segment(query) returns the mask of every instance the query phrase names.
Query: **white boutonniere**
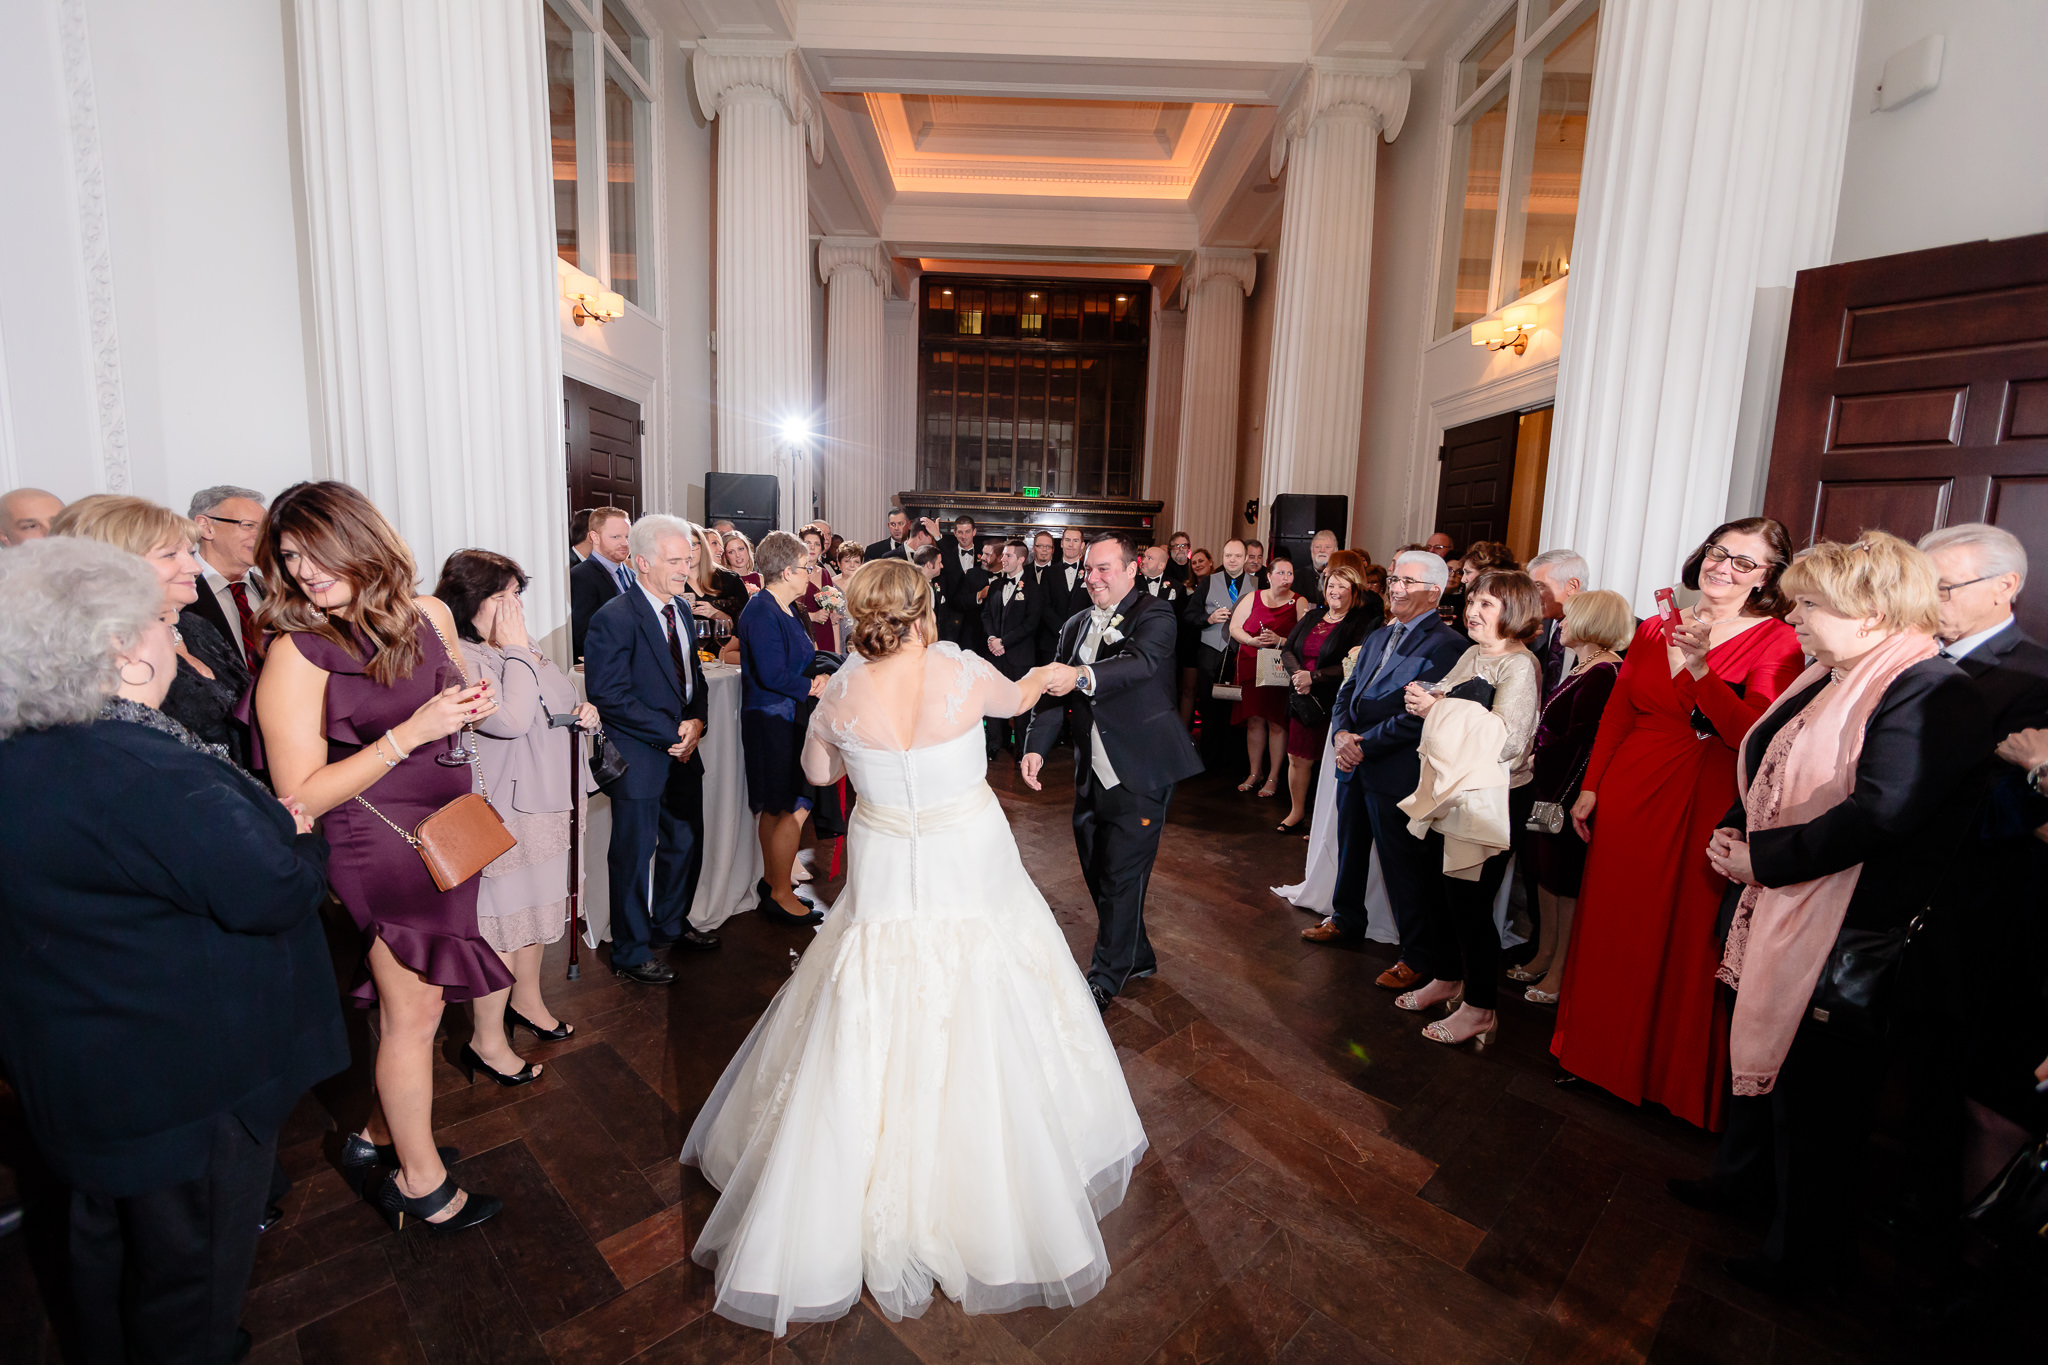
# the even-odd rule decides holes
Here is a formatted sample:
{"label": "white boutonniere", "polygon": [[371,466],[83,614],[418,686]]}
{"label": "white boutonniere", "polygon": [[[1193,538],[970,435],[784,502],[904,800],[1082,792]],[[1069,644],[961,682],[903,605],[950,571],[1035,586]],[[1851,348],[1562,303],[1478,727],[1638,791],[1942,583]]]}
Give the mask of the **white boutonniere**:
{"label": "white boutonniere", "polygon": [[1101,641],[1102,645],[1107,646],[1120,642],[1124,638],[1117,628],[1124,618],[1122,614],[1117,614],[1112,617],[1108,627],[1104,632]]}

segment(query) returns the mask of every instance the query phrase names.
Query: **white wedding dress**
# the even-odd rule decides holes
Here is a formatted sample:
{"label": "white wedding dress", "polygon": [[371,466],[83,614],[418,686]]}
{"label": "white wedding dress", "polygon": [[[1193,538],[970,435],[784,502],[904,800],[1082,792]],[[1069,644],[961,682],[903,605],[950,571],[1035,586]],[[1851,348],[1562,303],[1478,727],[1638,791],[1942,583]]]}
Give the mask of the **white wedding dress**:
{"label": "white wedding dress", "polygon": [[1147,1142],[1113,1046],[1063,933],[1024,868],[1006,819],[987,783],[982,717],[1016,714],[1020,689],[978,657],[944,644],[926,651],[923,697],[911,746],[903,749],[876,702],[873,669],[853,657],[823,693],[803,751],[806,774],[820,785],[846,771],[859,795],[847,834],[848,875],[841,895],[696,1117],[681,1154],[723,1192],[691,1254],[716,1272],[715,1312],[781,1334],[787,1322],[832,1319],[851,1309],[864,1282],[890,1317],[921,1315],[936,1285],[971,1313],[1077,1304],[1098,1292],[1110,1270],[1096,1221],[1120,1203]]}

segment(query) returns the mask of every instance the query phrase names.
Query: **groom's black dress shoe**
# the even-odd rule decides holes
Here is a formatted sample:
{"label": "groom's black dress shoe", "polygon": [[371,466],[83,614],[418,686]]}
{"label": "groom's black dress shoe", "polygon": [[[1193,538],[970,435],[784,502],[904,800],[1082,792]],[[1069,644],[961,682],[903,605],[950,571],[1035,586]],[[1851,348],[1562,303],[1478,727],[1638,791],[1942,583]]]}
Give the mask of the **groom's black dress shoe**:
{"label": "groom's black dress shoe", "polygon": [[686,927],[679,936],[672,938],[662,935],[650,935],[649,947],[658,951],[666,948],[675,947],[691,951],[708,951],[719,947],[722,940],[715,934],[698,930],[693,927]]}
{"label": "groom's black dress shoe", "polygon": [[1090,985],[1090,991],[1100,1013],[1106,1013],[1114,998],[1109,992],[1099,986]]}

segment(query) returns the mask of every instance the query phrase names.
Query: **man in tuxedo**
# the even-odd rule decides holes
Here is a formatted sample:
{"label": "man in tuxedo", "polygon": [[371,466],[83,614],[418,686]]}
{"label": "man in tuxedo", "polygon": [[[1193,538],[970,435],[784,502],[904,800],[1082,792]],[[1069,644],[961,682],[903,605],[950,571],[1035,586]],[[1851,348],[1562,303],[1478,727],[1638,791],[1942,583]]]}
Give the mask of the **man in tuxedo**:
{"label": "man in tuxedo", "polygon": [[692,617],[681,596],[690,583],[698,551],[689,524],[671,516],[646,516],[631,527],[632,586],[601,606],[590,620],[585,659],[586,688],[606,731],[627,762],[627,774],[611,786],[612,826],[608,862],[611,914],[611,964],[615,975],[646,985],[671,984],[674,970],[651,954],[672,944],[695,951],[717,948],[718,936],[696,930],[686,922],[702,861],[702,761],[697,752],[708,722],[705,683],[696,654]]}
{"label": "man in tuxedo", "polygon": [[1542,695],[1547,697],[1577,663],[1574,652],[1566,648],[1561,639],[1564,608],[1569,601],[1590,585],[1590,570],[1583,557],[1572,549],[1553,549],[1538,554],[1530,560],[1527,571],[1538,590],[1542,608],[1542,622],[1537,636],[1529,646],[1538,659],[1542,672]]}
{"label": "man in tuxedo", "polygon": [[900,508],[890,508],[886,520],[888,536],[864,548],[863,563],[885,558],[909,559],[907,545],[911,524],[908,514]]}
{"label": "man in tuxedo", "polygon": [[1143,548],[1141,559],[1141,568],[1137,581],[1138,588],[1151,596],[1172,606],[1178,619],[1181,605],[1186,595],[1180,585],[1166,573],[1171,564],[1165,547],[1154,545]]}
{"label": "man in tuxedo", "polygon": [[1366,639],[1351,675],[1338,692],[1331,714],[1338,776],[1339,866],[1331,916],[1302,932],[1314,943],[1356,943],[1367,926],[1364,900],[1370,853],[1376,846],[1401,940],[1401,960],[1377,979],[1382,987],[1405,990],[1436,978],[1438,965],[1427,961],[1428,926],[1441,893],[1441,868],[1430,865],[1424,841],[1408,833],[1408,818],[1397,805],[1418,786],[1421,719],[1407,713],[1403,689],[1412,682],[1433,683],[1448,673],[1469,643],[1443,623],[1436,609],[1449,576],[1444,560],[1423,550],[1398,554],[1388,574],[1388,622]]}
{"label": "man in tuxedo", "polygon": [[614,598],[631,589],[636,575],[628,562],[630,522],[627,512],[614,507],[600,507],[590,511],[590,536],[594,553],[570,572],[572,645],[573,656],[580,661],[584,658],[587,632],[596,612]]}
{"label": "man in tuxedo", "polygon": [[957,599],[948,587],[944,566],[943,553],[937,546],[927,545],[913,554],[913,561],[924,574],[930,587],[939,641],[962,644],[963,613]]}
{"label": "man in tuxedo", "polygon": [[242,654],[251,677],[259,670],[263,644],[254,618],[264,596],[261,578],[253,569],[266,515],[262,496],[257,490],[223,484],[198,491],[190,501],[188,515],[200,531],[199,556],[204,573],[195,601],[185,610],[208,622]]}
{"label": "man in tuxedo", "polygon": [[941,539],[940,546],[945,556],[944,576],[953,579],[956,591],[962,579],[979,567],[980,557],[977,544],[978,524],[972,516],[962,514],[954,519],[951,542]]}
{"label": "man in tuxedo", "polygon": [[591,509],[579,509],[572,514],[570,526],[571,550],[568,567],[572,570],[590,557],[594,550],[590,528]]}
{"label": "man in tuxedo", "polygon": [[1143,903],[1175,784],[1204,770],[1178,717],[1175,657],[1177,622],[1172,608],[1137,587],[1139,554],[1127,536],[1111,534],[1097,537],[1084,554],[1090,608],[1074,615],[1062,626],[1044,697],[1032,721],[1019,774],[1034,791],[1042,788],[1038,777],[1059,736],[1068,706],[1072,707],[1076,801],[1073,819],[1077,851],[1098,915],[1098,937],[1087,975],[1098,1009],[1104,1011],[1132,977],[1152,976],[1158,965],[1143,924]]}
{"label": "man in tuxedo", "polygon": [[991,540],[981,545],[977,565],[960,576],[956,599],[961,605],[963,614],[962,629],[966,641],[964,646],[984,658],[993,659],[988,646],[988,635],[981,625],[991,591],[1000,585],[1003,577],[1002,558],[1005,546],[1003,542]]}
{"label": "man in tuxedo", "polygon": [[1040,568],[1038,577],[1045,596],[1036,648],[1038,663],[1050,662],[1054,657],[1061,628],[1077,612],[1088,608],[1089,598],[1085,575],[1086,538],[1079,527],[1068,527],[1060,537],[1058,555]]}
{"label": "man in tuxedo", "polygon": [[[1006,678],[1021,679],[1037,663],[1035,649],[1042,609],[1043,593],[1026,569],[1024,541],[1012,539],[1001,548],[1001,575],[991,584],[982,605],[982,636],[989,659]],[[1011,743],[1020,756],[1024,750],[1016,719],[991,718],[985,722],[988,758],[992,759],[1005,743]]]}

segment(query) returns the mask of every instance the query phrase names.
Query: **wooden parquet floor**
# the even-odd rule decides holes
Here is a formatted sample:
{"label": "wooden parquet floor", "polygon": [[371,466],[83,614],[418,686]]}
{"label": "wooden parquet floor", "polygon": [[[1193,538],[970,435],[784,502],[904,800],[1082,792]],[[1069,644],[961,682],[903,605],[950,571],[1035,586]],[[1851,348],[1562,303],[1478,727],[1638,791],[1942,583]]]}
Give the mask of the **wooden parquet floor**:
{"label": "wooden parquet floor", "polygon": [[[675,1160],[689,1119],[775,989],[803,936],[741,915],[724,927],[721,951],[675,957],[679,983],[657,990],[622,982],[588,959],[580,982],[562,981],[566,945],[551,950],[549,1002],[580,1031],[566,1044],[529,1051],[547,1073],[527,1088],[469,1087],[445,1061],[438,1066],[438,1137],[461,1148],[460,1179],[506,1200],[504,1216],[466,1236],[392,1235],[330,1167],[328,1110],[309,1097],[282,1138],[282,1157],[295,1180],[283,1225],[263,1238],[244,1321],[257,1340],[253,1365],[395,1362],[825,1362],[1134,1365],[1138,1362],[1816,1362],[1931,1358],[1891,1328],[1887,1261],[1877,1252],[1855,1291],[1791,1308],[1733,1284],[1720,1260],[1755,1250],[1757,1229],[1688,1210],[1663,1193],[1666,1176],[1704,1172],[1713,1142],[1670,1116],[1552,1085],[1549,1013],[1504,992],[1502,1044],[1480,1055],[1430,1044],[1372,983],[1392,951],[1317,949],[1297,937],[1307,920],[1266,889],[1298,878],[1305,845],[1269,831],[1282,812],[1215,777],[1188,783],[1176,801],[1151,889],[1149,923],[1162,967],[1107,1016],[1152,1144],[1124,1204],[1103,1225],[1115,1269],[1103,1293],[1078,1309],[969,1318],[941,1297],[923,1319],[890,1324],[867,1299],[837,1323],[793,1326],[781,1341],[707,1313],[710,1276],[686,1256],[716,1193]],[[1095,925],[1071,846],[1069,765],[1062,754],[1039,795],[1022,788],[1007,758],[991,774],[1032,872],[1084,960]],[[56,1360],[21,1237],[0,1241],[0,1357]],[[351,1117],[363,1070],[322,1092]],[[448,1029],[459,1046],[468,1019],[452,1010]],[[18,1117],[0,1155],[19,1150]]]}

